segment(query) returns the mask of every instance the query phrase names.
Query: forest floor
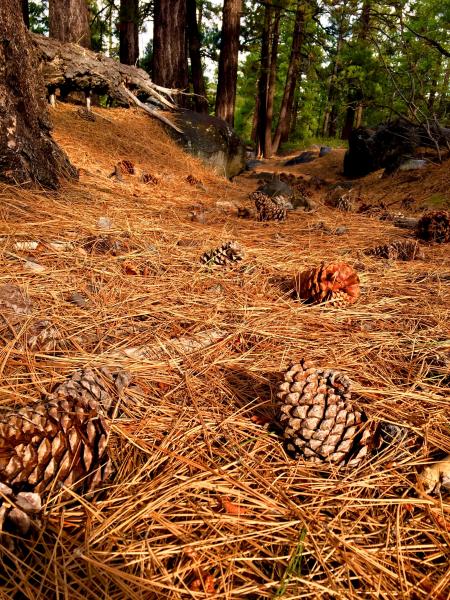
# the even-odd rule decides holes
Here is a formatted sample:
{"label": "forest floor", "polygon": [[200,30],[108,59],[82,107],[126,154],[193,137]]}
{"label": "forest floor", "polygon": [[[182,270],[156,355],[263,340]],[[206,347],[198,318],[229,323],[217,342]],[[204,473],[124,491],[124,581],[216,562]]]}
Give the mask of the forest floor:
{"label": "forest floor", "polygon": [[[237,218],[237,206],[252,206],[246,195],[257,188],[258,175],[246,173],[229,182],[215,175],[169,140],[158,123],[137,111],[96,109],[96,123],[79,118],[76,107],[60,105],[53,112],[54,136],[80,171],[80,182],[67,183],[57,192],[33,191],[19,187],[0,185],[1,281],[19,284],[34,303],[29,322],[46,318],[58,328],[64,342],[57,353],[24,351],[19,343],[25,327],[2,348],[2,405],[31,402],[84,365],[127,369],[136,383],[112,427],[111,451],[116,473],[103,496],[71,505],[54,498],[44,508],[44,530],[4,564],[0,590],[5,598],[96,600],[207,598],[320,598],[449,599],[450,498],[428,496],[416,486],[417,471],[441,452],[450,453],[449,371],[441,363],[450,357],[450,254],[448,245],[424,245],[425,259],[405,263],[365,257],[361,250],[386,241],[411,238],[412,233],[365,214],[339,212],[324,205],[328,184],[309,189],[319,208],[313,212],[292,211],[284,224]],[[290,361],[302,358],[346,372],[354,384],[353,400],[375,421],[384,420],[406,427],[409,436],[351,471],[336,471],[289,458],[278,435],[266,424],[275,416],[277,383]],[[382,179],[378,172],[358,182],[361,197],[369,203],[384,202],[405,214],[420,215],[424,206],[444,206],[449,200],[449,163]],[[359,302],[346,309],[302,305],[286,291],[296,272],[325,260],[345,260],[358,270],[363,290]],[[291,171],[308,182],[312,175],[332,184],[342,180],[342,150],[310,163],[286,169],[281,158],[263,163],[258,171]],[[234,238],[246,248],[246,259],[230,270],[207,269],[198,262],[202,253]],[[123,242],[123,252],[85,252],[81,243],[91,236],[107,236]],[[145,185],[138,175],[124,175],[121,182],[109,177],[119,160],[127,160],[156,180]],[[179,336],[196,339],[206,332],[212,343],[199,350],[175,344]],[[159,350],[145,359],[127,350],[144,344]],[[83,307],[69,301],[74,292],[86,298]],[[413,197],[407,208],[399,207],[404,197]],[[333,233],[339,225],[348,228],[342,236]]]}

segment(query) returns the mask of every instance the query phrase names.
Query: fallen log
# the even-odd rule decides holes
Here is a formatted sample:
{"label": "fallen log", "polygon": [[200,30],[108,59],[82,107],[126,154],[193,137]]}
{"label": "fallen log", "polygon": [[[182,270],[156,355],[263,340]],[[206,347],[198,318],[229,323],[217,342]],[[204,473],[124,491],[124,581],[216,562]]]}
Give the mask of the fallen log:
{"label": "fallen log", "polygon": [[408,229],[416,229],[418,224],[419,220],[418,218],[410,217],[396,217],[393,222],[394,226],[401,228]]}
{"label": "fallen log", "polygon": [[96,53],[72,43],[63,43],[57,40],[36,34],[31,34],[36,49],[44,81],[49,93],[50,102],[54,101],[54,96],[56,89],[60,89],[61,95],[65,96],[72,91],[80,91],[85,93],[88,111],[90,107],[90,97],[92,93],[108,96],[116,105],[127,107],[135,105],[172,128],[179,133],[180,129],[158,110],[176,111],[177,107],[174,98],[182,92],[178,90],[170,89],[158,86],[152,82],[148,74],[142,69],[123,64],[100,53]]}

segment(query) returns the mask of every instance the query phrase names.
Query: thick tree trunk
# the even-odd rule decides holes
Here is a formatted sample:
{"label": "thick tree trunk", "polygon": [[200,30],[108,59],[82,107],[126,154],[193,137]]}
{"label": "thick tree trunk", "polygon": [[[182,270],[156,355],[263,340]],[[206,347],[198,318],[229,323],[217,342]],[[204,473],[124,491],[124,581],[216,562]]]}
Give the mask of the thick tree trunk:
{"label": "thick tree trunk", "polygon": [[268,84],[270,64],[270,42],[269,44],[271,17],[271,6],[268,2],[265,6],[264,19],[261,42],[260,73],[258,83],[258,97],[257,142],[257,157],[266,156],[266,150],[265,145],[267,122],[267,104]]}
{"label": "thick tree trunk", "polygon": [[276,85],[276,73],[279,37],[279,27],[281,14],[281,10],[277,7],[271,27],[271,44],[270,65],[267,96],[266,123],[264,153],[265,158],[269,158],[273,155],[272,148],[272,129],[275,91]]}
{"label": "thick tree trunk", "polygon": [[29,29],[30,25],[29,16],[29,1],[27,0],[21,0],[22,11],[24,22],[27,28]]}
{"label": "thick tree trunk", "polygon": [[188,70],[186,46],[186,0],[154,0],[154,27],[153,50],[153,81],[158,85],[173,89],[186,90],[188,86]]}
{"label": "thick tree trunk", "polygon": [[288,136],[292,113],[292,109],[295,95],[295,91],[300,70],[300,56],[305,34],[305,7],[302,0],[298,0],[293,34],[291,51],[283,97],[281,105],[279,118],[274,138],[272,145],[272,149],[275,154],[278,151],[281,141]]}
{"label": "thick tree trunk", "polygon": [[57,188],[59,176],[76,176],[76,171],[69,162],[66,156],[50,137],[50,125],[44,93],[44,86],[35,56],[35,51],[23,21],[20,4],[15,0],[3,0],[0,4],[0,74],[0,178],[13,183],[35,182],[47,187]]}
{"label": "thick tree trunk", "polygon": [[189,53],[191,65],[191,69],[192,85],[194,93],[194,102],[196,111],[202,113],[208,113],[208,102],[206,96],[206,89],[200,52],[201,46],[201,41],[197,18],[197,5],[196,0],[187,0],[187,20],[189,47]]}
{"label": "thick tree trunk", "polygon": [[129,65],[137,65],[139,57],[139,41],[138,37],[139,29],[139,0],[121,0],[119,14],[119,57],[121,63]]}
{"label": "thick tree trunk", "polygon": [[215,110],[216,116],[223,119],[232,126],[234,125],[234,115],[236,96],[237,79],[239,44],[240,23],[242,4],[242,0],[224,0],[220,55],[219,60],[218,81]]}
{"label": "thick tree trunk", "polygon": [[86,0],[49,0],[49,36],[64,42],[73,42],[87,48],[91,48],[91,36],[89,22],[89,15]]}

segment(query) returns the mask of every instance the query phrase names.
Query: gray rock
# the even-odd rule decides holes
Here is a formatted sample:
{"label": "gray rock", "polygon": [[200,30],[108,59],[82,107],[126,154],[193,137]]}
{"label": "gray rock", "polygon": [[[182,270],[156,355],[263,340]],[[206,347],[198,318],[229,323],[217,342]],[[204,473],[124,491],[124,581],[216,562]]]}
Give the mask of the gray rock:
{"label": "gray rock", "polygon": [[293,195],[293,191],[291,187],[286,183],[282,181],[278,178],[275,178],[270,181],[264,184],[258,188],[258,192],[259,191],[265,194],[270,197],[277,196],[283,196],[289,198]]}
{"label": "gray rock", "polygon": [[408,171],[420,169],[425,168],[427,163],[425,160],[417,159],[412,159],[402,163],[399,167],[400,172],[401,171]]}
{"label": "gray rock", "polygon": [[243,171],[246,166],[246,150],[242,141],[233,129],[222,119],[188,110],[184,110],[177,114],[176,124],[183,131],[182,135],[169,127],[166,131],[189,153],[200,158],[220,175],[231,178]]}
{"label": "gray rock", "polygon": [[324,146],[323,145],[320,149],[319,153],[319,157],[322,157],[332,152],[332,147]]}

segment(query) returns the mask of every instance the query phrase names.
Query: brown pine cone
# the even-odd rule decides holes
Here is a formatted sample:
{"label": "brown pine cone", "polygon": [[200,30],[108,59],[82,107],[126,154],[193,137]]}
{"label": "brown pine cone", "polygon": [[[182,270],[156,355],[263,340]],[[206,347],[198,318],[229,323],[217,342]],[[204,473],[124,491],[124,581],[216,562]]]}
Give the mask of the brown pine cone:
{"label": "brown pine cone", "polygon": [[287,215],[286,200],[283,198],[278,196],[270,197],[261,192],[254,192],[249,196],[255,203],[256,210],[258,215],[258,220],[262,222],[274,220],[277,221],[284,221]]}
{"label": "brown pine cone", "polygon": [[388,244],[380,245],[374,248],[366,250],[364,254],[377,257],[392,260],[399,260],[408,261],[418,259],[424,259],[424,254],[417,241],[411,240],[401,240]]}
{"label": "brown pine cone", "polygon": [[108,426],[103,416],[104,412],[113,412],[117,405],[117,397],[129,383],[129,375],[121,373],[114,378],[105,370],[101,376],[89,369],[75,373],[70,379],[57,386],[54,392],[42,400],[16,410],[6,409],[0,413],[0,482],[17,492],[26,490],[43,495],[58,490],[60,483],[80,492],[89,492],[97,488],[110,474],[110,462],[107,449]]}
{"label": "brown pine cone", "polygon": [[331,369],[316,369],[303,360],[299,363],[292,365],[285,373],[284,380],[279,387],[278,397],[281,401],[279,409],[279,418],[288,450],[298,457],[317,463],[329,463],[340,466],[345,465],[356,467],[369,454],[369,444],[372,439],[372,429],[367,426],[365,414],[351,404],[351,385],[347,376]]}
{"label": "brown pine cone", "polygon": [[227,266],[242,260],[245,258],[245,251],[239,243],[235,241],[228,241],[217,248],[207,251],[201,256],[200,261],[206,265],[211,266]]}
{"label": "brown pine cone", "polygon": [[328,302],[333,306],[340,307],[344,307],[355,302],[360,295],[359,278],[355,270],[350,266],[343,262],[327,264],[323,263],[318,267],[306,270],[297,275],[295,279],[295,289],[298,297],[312,303],[319,303]]}
{"label": "brown pine cone", "polygon": [[417,225],[416,233],[418,238],[428,241],[440,243],[445,243],[450,242],[450,212],[442,210],[440,211],[431,211],[422,216]]}

